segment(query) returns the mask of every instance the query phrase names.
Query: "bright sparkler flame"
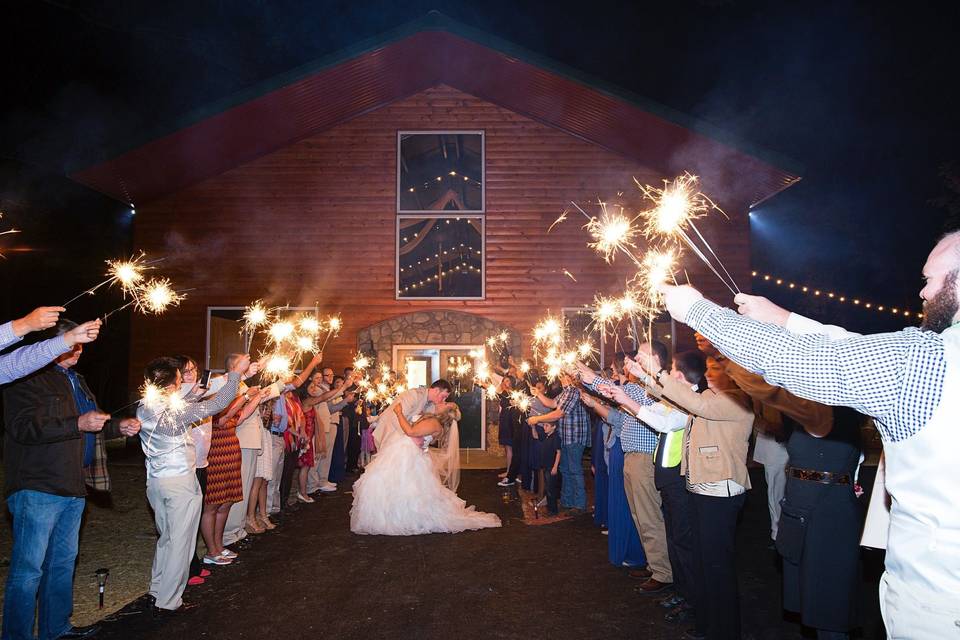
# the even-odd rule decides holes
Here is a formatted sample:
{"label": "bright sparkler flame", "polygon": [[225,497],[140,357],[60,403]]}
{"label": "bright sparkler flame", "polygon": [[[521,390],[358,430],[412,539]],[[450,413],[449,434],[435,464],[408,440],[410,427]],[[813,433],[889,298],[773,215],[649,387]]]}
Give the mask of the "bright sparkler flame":
{"label": "bright sparkler flame", "polygon": [[591,218],[584,227],[594,240],[587,245],[602,254],[607,262],[612,262],[618,249],[629,252],[628,248],[636,248],[635,241],[640,231],[633,225],[634,221],[622,213],[622,208],[619,213],[612,213],[604,206],[599,218]]}
{"label": "bright sparkler flame", "polygon": [[148,409],[155,413],[159,410],[164,401],[165,393],[162,388],[155,384],[145,381],[140,390],[142,402]]}
{"label": "bright sparkler flame", "polygon": [[111,281],[119,282],[124,295],[133,295],[137,285],[144,279],[143,271],[147,268],[141,263],[146,254],[141,253],[138,257],[127,261],[117,261],[107,260],[108,268],[107,274]]}
{"label": "bright sparkler flame", "polygon": [[305,352],[309,352],[314,351],[315,343],[314,339],[307,335],[301,335],[296,338],[296,345],[298,350]]}
{"label": "bright sparkler flame", "polygon": [[590,342],[584,341],[577,346],[577,355],[582,359],[589,357],[593,351],[593,347]]}
{"label": "bright sparkler flame", "polygon": [[358,355],[353,362],[353,368],[357,371],[362,371],[367,369],[370,365],[370,360],[367,356],[363,355]]}
{"label": "bright sparkler flame", "polygon": [[171,281],[167,278],[151,279],[139,287],[135,293],[136,305],[143,313],[161,314],[171,306],[177,306],[185,296],[174,291],[171,286]]}
{"label": "bright sparkler flame", "polygon": [[498,389],[496,385],[491,384],[487,386],[485,391],[487,399],[492,400],[496,400],[498,396]]}
{"label": "bright sparkler flame", "polygon": [[342,319],[338,316],[331,316],[327,321],[328,330],[335,333],[339,331],[342,325]]}
{"label": "bright sparkler flame", "polygon": [[488,346],[492,348],[496,346],[497,342],[497,337],[495,336],[491,336],[486,339],[486,343]]}
{"label": "bright sparkler flame", "polygon": [[299,330],[304,333],[315,335],[320,332],[320,323],[315,316],[306,315],[301,318],[298,323]]}
{"label": "bright sparkler flame", "polygon": [[368,402],[374,402],[377,397],[377,392],[373,389],[368,389],[365,393],[365,400]]}
{"label": "bright sparkler flame", "polygon": [[282,354],[273,354],[268,358],[263,370],[267,376],[275,380],[280,380],[292,375],[292,365],[290,357]]}
{"label": "bright sparkler flame", "polygon": [[177,391],[169,392],[156,384],[145,381],[140,389],[141,401],[143,405],[155,415],[159,415],[166,414],[173,418],[181,414],[186,407],[186,402]]}
{"label": "bright sparkler flame", "polygon": [[454,370],[456,376],[461,378],[465,376],[469,373],[472,368],[471,364],[466,361],[460,361],[456,366]]}
{"label": "bright sparkler flame", "polygon": [[522,361],[520,365],[520,371],[522,374],[526,374],[530,372],[531,368],[531,365],[526,361]]}
{"label": "bright sparkler flame", "polygon": [[527,394],[520,390],[516,390],[509,393],[511,407],[512,406],[525,413],[528,411],[533,398]]}
{"label": "bright sparkler flame", "polygon": [[245,308],[243,318],[246,330],[250,331],[266,323],[269,317],[269,311],[263,306],[262,301],[258,300]]}
{"label": "bright sparkler flame", "polygon": [[277,344],[279,344],[290,338],[294,332],[294,325],[288,321],[277,321],[270,325],[268,332],[272,341]]}
{"label": "bright sparkler flame", "polygon": [[505,344],[509,341],[509,336],[508,332],[504,330],[500,333],[498,337],[499,341]]}
{"label": "bright sparkler flame", "polygon": [[653,208],[641,214],[646,218],[644,233],[649,238],[666,236],[676,238],[689,226],[692,220],[703,216],[713,209],[720,210],[715,203],[698,190],[699,177],[686,173],[670,181],[665,180],[663,189],[641,184],[635,180],[645,198],[654,203]]}

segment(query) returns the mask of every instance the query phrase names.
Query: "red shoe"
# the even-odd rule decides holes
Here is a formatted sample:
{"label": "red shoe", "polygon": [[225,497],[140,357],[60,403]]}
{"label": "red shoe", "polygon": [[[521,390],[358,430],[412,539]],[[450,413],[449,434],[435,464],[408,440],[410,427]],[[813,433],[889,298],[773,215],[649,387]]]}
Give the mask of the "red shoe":
{"label": "red shoe", "polygon": [[211,573],[209,570],[205,569],[201,569],[200,576],[202,578],[210,577]]}
{"label": "red shoe", "polygon": [[194,576],[189,579],[187,584],[190,586],[195,586],[200,585],[205,583],[205,578],[198,576]]}

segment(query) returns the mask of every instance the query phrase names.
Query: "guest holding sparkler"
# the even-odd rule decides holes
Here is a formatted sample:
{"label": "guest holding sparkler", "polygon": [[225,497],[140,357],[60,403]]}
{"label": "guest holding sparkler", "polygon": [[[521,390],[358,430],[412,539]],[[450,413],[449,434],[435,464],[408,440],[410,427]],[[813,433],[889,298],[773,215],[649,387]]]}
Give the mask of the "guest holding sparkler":
{"label": "guest holding sparkler", "polygon": [[196,530],[203,502],[195,472],[195,450],[193,441],[188,432],[191,424],[223,411],[236,397],[240,376],[252,369],[254,374],[259,366],[250,364],[249,356],[243,355],[235,360],[220,391],[210,400],[186,404],[178,395],[182,382],[178,359],[160,356],[149,363],[144,371],[148,390],[159,391],[140,403],[137,413],[142,425],[140,434],[142,447],[146,458],[147,496],[154,513],[159,536],[154,559],[149,594],[154,598],[154,614],[176,611],[182,604],[182,594],[188,580],[190,559],[195,554]]}
{"label": "guest holding sparkler", "polygon": [[563,390],[556,400],[556,408],[544,415],[528,417],[527,421],[529,425],[559,421],[561,452],[560,472],[562,481],[561,490],[561,506],[566,507],[569,515],[579,515],[586,510],[586,497],[582,461],[584,449],[590,442],[590,417],[581,401],[580,390],[574,383],[574,378],[565,371],[559,375]]}
{"label": "guest holding sparkler", "polygon": [[[648,563],[647,568],[630,570],[629,576],[644,580],[639,588],[648,593],[659,593],[669,588],[673,581],[673,571],[669,556],[662,510],[662,500],[655,483],[654,454],[657,444],[657,433],[647,425],[629,413],[624,418],[620,433],[620,443],[624,454],[623,473],[625,491],[632,515],[641,539]],[[654,402],[637,382],[636,378],[630,378],[622,387],[627,396],[640,405],[649,406]],[[613,382],[598,376],[581,362],[578,366],[582,382],[590,389],[598,391],[604,386],[612,386]]]}
{"label": "guest holding sparkler", "polygon": [[[4,467],[6,504],[13,517],[13,545],[5,590],[2,637],[7,638],[33,638],[34,619],[38,618],[40,638],[83,637],[95,634],[98,627],[76,628],[71,627],[73,580],[80,526],[86,497],[85,468],[106,473],[105,461],[95,465],[98,438],[135,435],[141,426],[135,418],[115,420],[98,409],[96,401],[82,377],[74,371],[85,344],[97,339],[101,322],[97,320],[78,326],[66,319],[58,320],[47,343],[59,346],[44,367],[4,388]],[[51,313],[43,312],[34,316],[27,325],[31,331],[50,324]],[[99,486],[110,486],[107,476],[96,478]],[[13,336],[22,335],[22,325],[13,328]]]}
{"label": "guest holding sparkler", "polygon": [[[233,400],[225,410],[214,416],[212,436],[208,455],[207,486],[201,517],[201,532],[206,548],[206,553],[203,559],[204,564],[229,564],[238,554],[224,547],[224,532],[231,507],[235,503],[243,501],[241,449],[239,439],[236,434],[237,425],[251,416],[257,409],[262,399],[266,399],[266,393],[255,387],[246,390]],[[226,361],[227,371],[231,370],[235,361],[242,358],[243,354],[231,354]]]}
{"label": "guest holding sparkler", "polygon": [[700,535],[694,563],[695,571],[694,585],[699,586],[695,599],[696,627],[692,635],[702,634],[711,639],[740,639],[740,609],[734,553],[734,541],[738,515],[743,506],[750,483],[746,465],[747,452],[754,419],[749,398],[732,383],[721,364],[707,360],[706,378],[709,388],[701,394],[692,390],[688,381],[674,380],[662,366],[660,357],[643,345],[636,361],[626,361],[625,366],[629,372],[692,416],[693,420],[684,431],[684,452],[681,466],[691,498],[694,525]]}
{"label": "guest holding sparkler", "polygon": [[498,387],[500,412],[498,422],[498,442],[504,448],[506,455],[506,469],[498,486],[508,487],[514,484],[515,478],[510,476],[510,472],[513,467],[514,443],[513,437],[514,423],[518,421],[518,417],[516,411],[512,405],[510,395],[513,390],[513,379],[508,375],[504,375],[501,379]]}
{"label": "guest holding sparkler", "polygon": [[[25,376],[48,364],[57,357],[69,351],[73,346],[58,334],[43,341],[23,346],[0,356],[0,384],[5,384]],[[0,351],[21,340],[29,333],[49,329],[55,326],[64,307],[39,307],[22,318],[0,325]]]}

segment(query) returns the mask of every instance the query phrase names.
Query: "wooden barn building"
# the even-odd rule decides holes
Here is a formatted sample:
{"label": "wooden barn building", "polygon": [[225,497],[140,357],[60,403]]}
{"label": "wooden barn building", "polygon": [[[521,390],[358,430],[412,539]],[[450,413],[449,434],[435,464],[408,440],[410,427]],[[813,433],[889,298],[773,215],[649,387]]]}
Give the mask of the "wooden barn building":
{"label": "wooden barn building", "polygon": [[[705,125],[514,46],[435,16],[272,80],[191,117],[166,135],[148,140],[100,164],[77,171],[72,178],[136,207],[134,248],[165,259],[162,270],[181,288],[192,288],[181,306],[160,317],[135,316],[132,326],[130,385],[136,389],[144,363],[156,355],[186,352],[207,358],[208,368],[222,367],[222,354],[238,347],[237,318],[243,307],[256,299],[342,315],[344,329],[325,349],[325,362],[343,368],[359,348],[398,368],[402,358],[424,359],[429,377],[452,355],[463,353],[494,331],[509,330],[513,349],[528,353],[531,327],[548,310],[556,313],[589,305],[597,292],[617,292],[634,271],[625,259],[609,265],[589,247],[580,214],[547,231],[568,203],[638,197],[634,179],[653,184],[687,171],[701,176],[703,187],[730,217],[715,216],[701,226],[737,283],[750,285],[748,209],[796,182],[799,177]],[[690,256],[683,264],[692,281],[715,299],[729,301],[729,291]]]}

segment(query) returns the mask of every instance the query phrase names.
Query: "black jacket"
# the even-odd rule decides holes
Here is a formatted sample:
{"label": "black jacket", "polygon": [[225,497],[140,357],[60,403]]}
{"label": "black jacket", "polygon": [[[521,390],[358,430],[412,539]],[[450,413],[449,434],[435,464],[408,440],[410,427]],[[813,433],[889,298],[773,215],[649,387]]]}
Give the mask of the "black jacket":
{"label": "black jacket", "polygon": [[[83,467],[84,440],[78,428],[78,411],[70,382],[66,375],[53,368],[59,365],[52,364],[7,386],[3,390],[5,428],[4,453],[5,497],[19,490],[32,490],[63,496],[82,497],[86,495]],[[120,436],[118,421],[110,421],[105,424],[103,432],[107,438]],[[82,390],[93,400],[93,396],[82,377],[78,375]]]}

